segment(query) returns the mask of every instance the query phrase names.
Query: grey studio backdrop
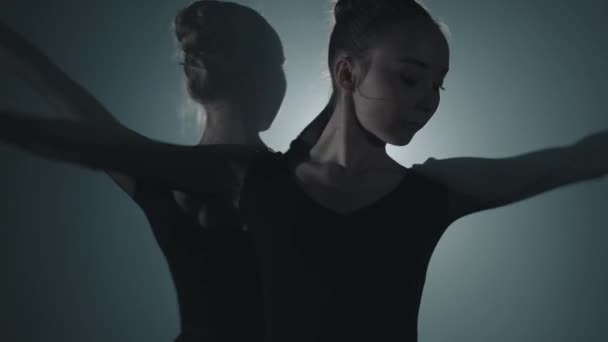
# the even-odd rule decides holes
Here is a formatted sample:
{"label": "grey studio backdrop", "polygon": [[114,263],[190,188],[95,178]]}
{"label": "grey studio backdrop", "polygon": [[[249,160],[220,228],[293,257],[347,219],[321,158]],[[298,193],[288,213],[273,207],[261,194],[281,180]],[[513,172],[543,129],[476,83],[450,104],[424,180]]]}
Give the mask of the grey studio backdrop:
{"label": "grey studio backdrop", "polygon": [[[168,269],[142,212],[105,174],[33,157],[0,145],[0,341],[141,341],[170,342],[178,332],[176,300]],[[505,157],[545,147],[567,144],[608,126],[607,106],[608,36],[604,31],[608,2],[597,0],[560,1],[534,0],[426,0],[432,14],[447,24],[451,33],[451,69],[438,113],[406,148],[389,148],[391,155],[404,165],[423,162],[429,156],[440,158],[459,156]],[[608,181],[598,180],[567,186],[509,206],[466,217],[453,224],[440,240],[430,265],[419,318],[420,342],[608,341]],[[198,141],[203,123],[196,121],[196,108],[187,102],[170,25],[173,16],[187,1],[131,0],[77,1],[71,0],[33,1],[1,0],[0,18],[44,50],[58,65],[97,96],[124,124],[146,135],[164,141],[187,144]],[[258,8],[278,30],[285,46],[288,89],[284,104],[272,128],[262,136],[273,149],[285,150],[290,141],[325,104],[330,88],[325,64],[330,21],[328,0],[260,0],[238,2]],[[0,108],[17,108],[52,117],[51,109],[24,83],[4,71],[0,72]]]}

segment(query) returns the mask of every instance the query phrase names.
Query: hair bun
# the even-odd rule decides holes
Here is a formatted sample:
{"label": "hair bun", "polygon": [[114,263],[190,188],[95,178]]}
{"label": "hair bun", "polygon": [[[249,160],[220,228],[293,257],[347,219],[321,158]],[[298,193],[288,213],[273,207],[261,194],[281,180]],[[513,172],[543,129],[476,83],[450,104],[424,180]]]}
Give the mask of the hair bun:
{"label": "hair bun", "polygon": [[362,4],[362,0],[337,0],[334,9],[334,15],[336,22],[343,20],[343,18],[347,17],[351,14],[355,12]]}
{"label": "hair bun", "polygon": [[334,16],[336,22],[343,20],[348,17],[352,16],[353,14],[360,15],[370,11],[375,12],[379,10],[383,10],[387,8],[387,6],[391,6],[395,8],[399,8],[403,6],[408,6],[412,5],[416,6],[420,6],[416,0],[334,0],[335,4],[334,9]]}

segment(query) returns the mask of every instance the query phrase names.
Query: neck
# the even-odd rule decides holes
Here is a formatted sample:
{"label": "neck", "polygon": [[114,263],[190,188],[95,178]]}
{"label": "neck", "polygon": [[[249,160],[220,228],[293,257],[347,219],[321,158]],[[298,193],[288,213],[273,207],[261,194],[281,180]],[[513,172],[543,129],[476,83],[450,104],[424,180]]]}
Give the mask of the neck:
{"label": "neck", "polygon": [[258,133],[243,120],[245,115],[255,115],[255,113],[244,113],[236,107],[223,102],[211,104],[206,104],[205,107],[206,116],[204,132],[199,144],[233,144],[256,145],[264,145]]}
{"label": "neck", "polygon": [[317,142],[310,151],[312,163],[327,164],[349,173],[356,173],[393,167],[395,163],[386,152],[386,144],[373,136],[362,127],[356,116],[352,98],[343,95],[337,102],[331,118]]}

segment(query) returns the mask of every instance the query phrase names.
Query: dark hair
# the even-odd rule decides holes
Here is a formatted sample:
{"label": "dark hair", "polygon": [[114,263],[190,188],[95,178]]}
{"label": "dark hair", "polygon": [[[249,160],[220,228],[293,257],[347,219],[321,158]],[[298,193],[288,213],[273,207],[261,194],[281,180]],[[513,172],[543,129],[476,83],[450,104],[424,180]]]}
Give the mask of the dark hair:
{"label": "dark hair", "polygon": [[223,95],[226,90],[234,89],[234,84],[228,84],[232,79],[231,75],[238,75],[244,73],[276,73],[276,77],[283,77],[282,65],[285,59],[282,45],[279,36],[266,19],[253,9],[236,3],[212,0],[199,0],[182,9],[176,16],[174,21],[176,38],[180,41],[187,32],[196,32],[196,39],[185,53],[187,58],[192,56],[202,63],[206,72],[202,84],[196,90],[196,97],[200,100],[209,99],[219,95]]}
{"label": "dark hair", "polygon": [[306,126],[296,139],[292,141],[287,153],[292,162],[308,157],[310,150],[318,140],[330,119],[335,107],[336,95],[335,75],[333,73],[332,66],[341,52],[345,52],[350,56],[363,62],[364,66],[368,65],[369,60],[367,54],[377,37],[385,33],[398,23],[420,17],[428,18],[442,30],[441,24],[434,20],[427,10],[415,0],[340,0],[335,3],[334,12],[335,24],[330,36],[328,54],[328,65],[330,69],[333,90],[329,102],[316,118]]}

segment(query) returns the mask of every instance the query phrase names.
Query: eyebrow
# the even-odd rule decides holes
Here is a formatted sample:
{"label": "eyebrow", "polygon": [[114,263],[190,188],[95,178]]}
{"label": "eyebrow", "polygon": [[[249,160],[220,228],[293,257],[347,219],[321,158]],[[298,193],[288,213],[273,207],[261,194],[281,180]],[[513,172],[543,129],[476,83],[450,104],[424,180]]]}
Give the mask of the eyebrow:
{"label": "eyebrow", "polygon": [[[426,63],[418,59],[411,57],[403,57],[405,58],[401,58],[399,61],[403,63],[410,63],[416,65],[425,69],[430,69],[430,66]],[[448,72],[448,68],[444,68],[441,70],[444,74]]]}

